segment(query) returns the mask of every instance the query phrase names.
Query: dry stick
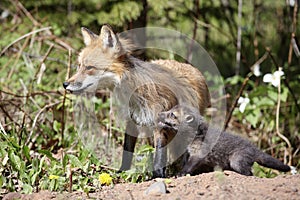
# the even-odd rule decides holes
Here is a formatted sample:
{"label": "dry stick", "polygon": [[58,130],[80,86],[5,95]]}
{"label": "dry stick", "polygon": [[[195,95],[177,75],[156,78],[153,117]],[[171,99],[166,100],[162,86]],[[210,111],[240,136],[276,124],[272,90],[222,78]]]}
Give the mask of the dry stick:
{"label": "dry stick", "polygon": [[187,54],[187,62],[190,63],[191,63],[192,59],[192,49],[196,38],[198,25],[197,21],[199,17],[199,11],[200,13],[199,4],[199,0],[194,0],[194,7],[195,11],[194,11],[195,16],[194,23],[193,33],[192,40],[189,46]]}
{"label": "dry stick", "polygon": [[241,25],[242,19],[242,0],[238,0],[238,21],[237,38],[237,42],[236,46],[237,50],[236,55],[236,63],[235,74],[238,75],[240,71],[241,56],[241,52],[242,36],[242,23]]}
{"label": "dry stick", "polygon": [[2,125],[1,120],[0,122],[0,129],[4,135],[8,135],[7,134],[3,126]]}
{"label": "dry stick", "polygon": [[72,193],[72,168],[70,164],[70,173],[69,180],[70,184],[69,185],[69,193]]}
{"label": "dry stick", "polygon": [[[279,137],[283,140],[285,141],[288,146],[288,154],[289,158],[288,165],[292,166],[292,153],[291,151],[292,149],[290,141],[282,134],[280,133],[279,126],[279,117],[280,111],[281,95],[281,84],[279,80],[278,91],[277,101],[276,116],[276,132]],[[278,70],[281,71],[281,67],[280,66]],[[286,164],[286,161],[285,162]]]}
{"label": "dry stick", "polygon": [[[0,103],[0,108],[4,114],[5,115],[9,118],[10,121],[19,126],[21,125],[19,124],[18,123],[18,122],[14,120],[4,108],[5,107],[1,104],[3,103]],[[0,122],[1,124],[1,120]]]}
{"label": "dry stick", "polygon": [[[39,117],[44,111],[45,110],[54,106],[60,103],[61,102],[56,102],[49,104],[45,106],[39,111],[34,119],[32,126],[31,131],[29,135],[25,144],[28,144],[33,134],[33,131]],[[30,141],[32,142],[28,145],[29,149],[30,149],[34,141]]]}
{"label": "dry stick", "polygon": [[12,42],[8,45],[1,51],[0,56],[10,47],[14,44],[27,37],[37,33],[40,32],[44,31],[49,30],[52,28],[50,27],[44,27],[46,28],[37,29],[39,30],[32,31],[20,37]]}
{"label": "dry stick", "polygon": [[[32,99],[31,93],[32,93],[34,81],[37,79],[38,72],[40,71],[42,65],[50,53],[53,48],[54,45],[51,45],[48,49],[39,66],[39,67],[36,72],[29,88],[29,90],[26,96],[29,96],[25,99],[31,98],[29,99]],[[25,144],[29,144],[28,143],[30,140],[33,133],[33,130],[35,126],[37,118],[34,119],[34,120],[30,134]],[[32,141],[29,146],[30,149],[33,143],[33,141]],[[43,109],[41,110],[40,110],[37,116],[38,116]]]}
{"label": "dry stick", "polygon": [[[296,0],[295,3],[293,13],[293,18],[292,29],[290,45],[289,49],[288,60],[288,66],[290,66],[292,61],[293,49],[293,41],[295,37],[296,27],[297,21],[297,17],[298,3]],[[298,111],[299,113],[300,111],[300,106],[298,104],[297,98],[289,85],[288,81],[285,79],[284,78],[284,83],[288,89],[291,94],[295,104]]]}
{"label": "dry stick", "polygon": [[[62,143],[63,145],[64,137],[65,121],[65,107],[66,95],[67,93],[65,89],[64,91],[63,97],[62,108],[62,120],[61,124],[62,122],[61,131],[61,137]],[[71,61],[71,57],[72,53],[71,49],[69,49],[68,60],[68,66],[67,71],[66,80],[68,80],[70,75]]]}
{"label": "dry stick", "polygon": [[[58,91],[36,91],[38,92],[33,92],[32,91],[31,96],[42,95],[49,97],[45,94],[60,94],[60,95],[62,94]],[[11,95],[17,98],[26,98],[30,96],[28,95],[21,95],[15,94],[11,92],[0,90],[0,94],[3,93],[9,95]]]}
{"label": "dry stick", "polygon": [[[283,140],[285,141],[288,146],[288,152],[289,160],[288,164],[291,165],[292,163],[292,147],[290,141],[284,135],[280,133],[279,128],[279,117],[280,105],[280,101],[281,85],[279,81],[278,90],[278,98],[277,102],[276,117],[276,132],[279,137]],[[272,61],[276,67],[280,70],[282,69],[276,61],[272,54],[271,55],[271,50],[268,48],[266,48],[267,51]]]}
{"label": "dry stick", "polygon": [[[252,72],[250,72],[246,77],[243,82],[242,86],[241,87],[233,102],[228,114],[227,114],[223,129],[224,130],[226,130],[231,119],[233,111],[237,105],[238,101],[238,100],[242,94],[243,90],[244,90],[247,83],[252,74]],[[266,53],[249,68],[252,69],[253,69],[255,65],[258,65],[262,63],[268,56],[268,52],[264,52]]]}
{"label": "dry stick", "polygon": [[37,78],[37,76],[40,71],[43,64],[49,55],[52,50],[54,46],[54,44],[51,44],[51,45],[48,49],[40,64],[38,70],[37,68],[34,78],[35,81]]}
{"label": "dry stick", "polygon": [[[65,108],[66,94],[67,94],[66,90],[64,90],[62,106],[62,119],[61,134],[62,146],[64,143],[64,137],[65,121]],[[72,49],[69,49],[68,54],[68,66],[67,71],[66,80],[68,80],[70,76],[71,60],[72,53]],[[69,191],[71,194],[72,190],[72,168],[70,164],[70,168],[69,183]],[[63,162],[65,154],[64,150],[63,149],[62,158],[62,162]]]}
{"label": "dry stick", "polygon": [[[17,0],[9,0],[13,3],[15,3],[15,6],[23,12],[32,22],[34,26],[39,26],[40,28],[41,24],[41,23],[38,22],[31,14],[23,5],[22,3],[21,3]],[[63,41],[54,35],[48,30],[46,30],[47,34],[51,35],[55,42],[62,46],[66,49],[70,49],[74,50],[71,46],[67,44]]]}
{"label": "dry stick", "polygon": [[244,80],[240,89],[237,95],[236,96],[234,101],[231,107],[227,116],[226,117],[226,118],[223,129],[225,131],[227,128],[232,116],[233,111],[237,105],[238,101],[238,100],[242,94],[243,90],[244,90],[246,85],[249,80],[250,74],[248,74]]}
{"label": "dry stick", "polygon": [[19,53],[17,55],[13,64],[12,65],[12,66],[8,74],[7,79],[8,80],[10,79],[14,72],[17,64],[21,56],[21,53],[26,47],[28,44],[29,38],[28,36],[25,40],[25,41],[22,46]]}
{"label": "dry stick", "polygon": [[14,4],[15,2],[16,7],[20,9],[32,22],[34,25],[35,26],[39,26],[40,24],[39,22],[35,20],[33,16],[32,16],[30,12],[29,13],[25,7],[24,7],[22,3],[21,3],[17,0],[11,0]]}
{"label": "dry stick", "polygon": [[297,21],[297,17],[298,3],[296,0],[295,3],[293,13],[292,29],[291,38],[289,50],[288,59],[288,66],[290,66],[292,61],[293,44],[293,40],[295,37],[296,27]]}

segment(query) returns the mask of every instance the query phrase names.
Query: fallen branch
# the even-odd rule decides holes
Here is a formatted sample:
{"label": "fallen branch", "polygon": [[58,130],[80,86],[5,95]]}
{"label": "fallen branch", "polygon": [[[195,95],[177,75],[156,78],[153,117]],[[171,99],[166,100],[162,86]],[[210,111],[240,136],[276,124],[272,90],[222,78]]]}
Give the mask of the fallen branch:
{"label": "fallen branch", "polygon": [[[28,137],[26,142],[25,143],[26,146],[30,141],[31,138],[32,137],[35,126],[40,115],[47,109],[59,104],[61,102],[54,102],[56,103],[52,103],[45,106],[39,111],[34,119],[32,126],[31,131]],[[34,141],[31,141],[31,143],[27,146],[30,148],[31,148]]]}
{"label": "fallen branch", "polygon": [[[238,101],[238,100],[241,96],[245,87],[253,73],[251,71],[246,77],[243,82],[241,87],[233,102],[228,114],[227,114],[225,122],[223,128],[224,132],[226,130],[231,119],[233,111],[237,105]],[[257,65],[261,64],[268,56],[268,52],[264,52],[266,53],[249,68],[253,70],[254,66]]]}
{"label": "fallen branch", "polygon": [[12,42],[8,45],[1,51],[0,56],[10,47],[14,44],[27,37],[37,33],[39,32],[46,31],[51,29],[51,27],[45,27],[34,31],[32,31],[20,37]]}

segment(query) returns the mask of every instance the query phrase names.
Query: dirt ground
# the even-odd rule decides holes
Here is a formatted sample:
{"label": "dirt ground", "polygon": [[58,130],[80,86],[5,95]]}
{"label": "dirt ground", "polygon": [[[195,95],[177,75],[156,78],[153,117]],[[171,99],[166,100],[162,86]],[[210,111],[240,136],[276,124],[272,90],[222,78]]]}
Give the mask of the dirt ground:
{"label": "dirt ground", "polygon": [[67,199],[71,200],[76,199],[108,199],[113,200],[118,199],[122,200],[133,199],[131,200],[150,199],[176,200],[185,199],[204,199],[208,200],[223,199],[236,199],[241,200],[258,199],[271,200],[276,199],[285,200],[283,199],[292,200],[300,199],[300,174],[294,175],[280,175],[274,178],[268,178],[248,177],[230,171],[218,172],[207,173],[195,176],[188,176],[176,178],[170,178],[166,184],[167,193],[163,194],[155,192],[148,194],[144,194],[148,187],[156,182],[162,181],[167,182],[162,179],[157,179],[141,183],[135,184],[128,183],[124,184],[117,184],[113,186],[103,186],[100,191],[87,195],[81,192],[65,193],[60,193],[45,191],[28,195],[23,195],[16,193],[10,193],[4,196],[4,200],[13,199],[31,200],[50,199],[58,199],[60,200]]}

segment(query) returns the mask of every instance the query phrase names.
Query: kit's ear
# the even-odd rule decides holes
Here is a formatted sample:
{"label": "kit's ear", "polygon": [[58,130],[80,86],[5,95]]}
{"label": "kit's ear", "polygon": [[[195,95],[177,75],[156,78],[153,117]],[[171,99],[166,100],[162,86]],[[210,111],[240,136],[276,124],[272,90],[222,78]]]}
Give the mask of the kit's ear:
{"label": "kit's ear", "polygon": [[99,37],[102,43],[103,48],[114,52],[117,53],[119,53],[121,50],[121,45],[118,38],[117,34],[114,33],[112,29],[109,25],[103,25],[101,29],[100,35]]}
{"label": "kit's ear", "polygon": [[98,38],[98,36],[88,29],[84,27],[82,27],[81,30],[84,42],[87,47],[89,45]]}

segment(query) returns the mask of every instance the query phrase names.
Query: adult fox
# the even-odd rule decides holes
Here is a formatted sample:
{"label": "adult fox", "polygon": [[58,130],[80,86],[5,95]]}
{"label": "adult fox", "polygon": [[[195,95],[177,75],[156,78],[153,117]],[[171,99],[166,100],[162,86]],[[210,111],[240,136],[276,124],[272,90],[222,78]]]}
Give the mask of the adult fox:
{"label": "adult fox", "polygon": [[197,107],[202,115],[206,107],[210,106],[210,95],[204,77],[197,69],[190,65],[170,60],[158,60],[150,62],[145,62],[132,56],[126,41],[113,32],[112,28],[108,25],[103,25],[98,36],[86,28],[81,29],[85,45],[78,57],[79,66],[77,72],[70,79],[63,83],[64,88],[72,93],[94,92],[100,88],[107,88],[114,92],[123,108],[122,112],[125,112],[126,118],[126,128],[123,149],[122,164],[120,170],[128,170],[130,167],[138,133],[137,126],[146,126],[153,130],[155,151],[153,177],[166,177],[167,152],[166,145],[174,138],[175,133],[166,129],[160,129],[155,126],[156,117],[160,112],[169,110],[177,104],[182,103]]}

